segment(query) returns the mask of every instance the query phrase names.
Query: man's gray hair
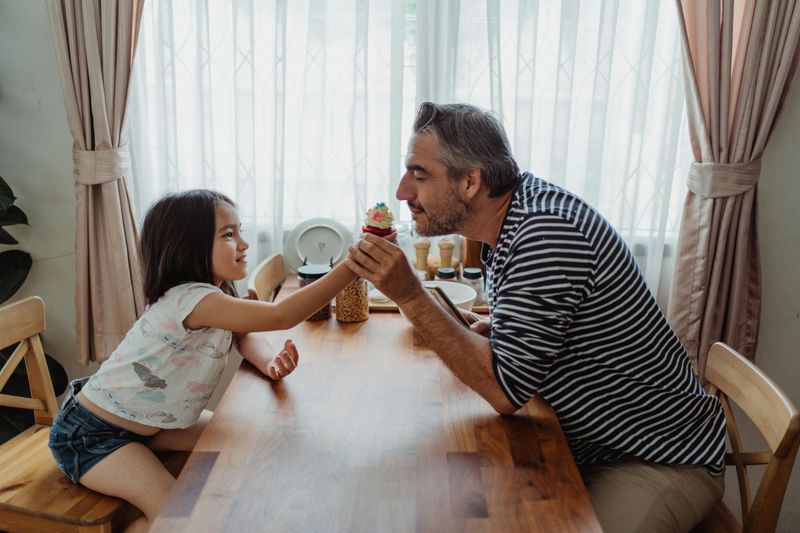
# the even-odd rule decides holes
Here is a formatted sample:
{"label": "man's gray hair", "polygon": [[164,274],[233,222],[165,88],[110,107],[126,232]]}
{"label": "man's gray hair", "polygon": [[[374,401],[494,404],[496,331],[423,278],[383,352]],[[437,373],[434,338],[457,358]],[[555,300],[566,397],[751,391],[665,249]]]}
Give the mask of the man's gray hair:
{"label": "man's gray hair", "polygon": [[507,136],[501,122],[491,113],[469,104],[439,104],[424,102],[419,107],[413,128],[413,134],[426,133],[432,135],[439,143],[437,158],[448,167],[450,179],[457,179],[470,168],[480,168],[491,197],[496,197],[516,188],[520,179],[520,172],[517,164],[513,158]]}

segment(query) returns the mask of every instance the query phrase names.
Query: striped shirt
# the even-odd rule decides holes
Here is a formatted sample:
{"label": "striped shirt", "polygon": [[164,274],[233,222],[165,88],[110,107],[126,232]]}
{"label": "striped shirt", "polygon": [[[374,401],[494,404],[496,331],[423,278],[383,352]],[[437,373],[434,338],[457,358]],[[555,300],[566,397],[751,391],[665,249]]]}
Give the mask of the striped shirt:
{"label": "striped shirt", "polygon": [[554,408],[577,463],[611,462],[624,457],[659,463],[704,465],[712,475],[722,474],[725,448],[725,421],[719,400],[701,389],[686,352],[654,300],[627,245],[607,221],[580,198],[559,187],[526,173],[512,198],[495,250],[484,244],[481,257],[487,269],[487,292],[491,309],[491,339],[495,377],[511,403],[520,408],[537,392]]}

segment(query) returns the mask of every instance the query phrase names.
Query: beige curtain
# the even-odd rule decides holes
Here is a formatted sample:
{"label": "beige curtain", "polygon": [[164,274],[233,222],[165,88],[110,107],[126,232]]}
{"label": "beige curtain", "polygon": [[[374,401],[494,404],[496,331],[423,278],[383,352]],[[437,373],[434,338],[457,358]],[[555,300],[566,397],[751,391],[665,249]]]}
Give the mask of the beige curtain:
{"label": "beige curtain", "polygon": [[81,364],[106,359],[144,309],[137,249],[138,235],[125,180],[131,176],[131,160],[125,133],[125,111],[143,0],[98,1],[94,0],[48,0],[48,10],[65,101],[68,121],[74,140],[73,150],[76,203],[76,338],[77,358]]}
{"label": "beige curtain", "polygon": [[684,72],[690,135],[695,162],[691,166],[679,240],[676,267],[669,307],[669,319],[687,349],[699,375],[704,376],[706,356],[712,342],[723,340],[753,360],[757,343],[761,297],[760,269],[756,222],[757,190],[761,157],[794,76],[798,60],[798,36],[800,32],[800,11],[795,0],[726,0],[718,1],[676,0],[683,36]]}

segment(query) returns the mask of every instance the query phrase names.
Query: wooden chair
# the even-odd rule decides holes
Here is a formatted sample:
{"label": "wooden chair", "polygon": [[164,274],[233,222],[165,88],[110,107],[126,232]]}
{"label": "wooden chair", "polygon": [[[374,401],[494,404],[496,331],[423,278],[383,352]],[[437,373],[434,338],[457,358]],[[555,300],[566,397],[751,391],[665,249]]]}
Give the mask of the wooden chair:
{"label": "wooden chair", "polygon": [[[0,371],[0,392],[20,362],[25,361],[31,394],[29,398],[0,394],[0,405],[33,410],[35,425],[0,446],[0,529],[12,532],[111,532],[135,518],[139,511],[122,500],[102,495],[69,481],[58,468],[47,445],[49,429],[58,408],[39,335],[45,328],[44,302],[39,297],[31,297],[0,308],[0,348],[18,344],[13,354]],[[180,470],[188,455],[181,452],[162,455],[162,459],[169,470],[175,474]]]}
{"label": "wooden chair", "polygon": [[248,298],[255,300],[268,301],[273,301],[285,277],[285,266],[282,254],[276,253],[267,258],[260,263],[251,274],[248,280],[247,286],[248,290]]}
{"label": "wooden chair", "polygon": [[[709,391],[720,396],[727,421],[727,426],[731,452],[726,454],[726,464],[735,466],[739,484],[743,524],[740,525],[728,507],[721,501],[694,531],[733,531],[756,532],[775,531],[786,489],[800,442],[800,415],[786,394],[765,374],[756,366],[730,347],[722,343],[716,343],[710,349],[706,370],[706,377],[711,386]],[[732,400],[753,423],[766,440],[769,450],[761,451],[743,451],[741,439],[731,406]],[[754,498],[751,501],[747,465],[767,464]]]}

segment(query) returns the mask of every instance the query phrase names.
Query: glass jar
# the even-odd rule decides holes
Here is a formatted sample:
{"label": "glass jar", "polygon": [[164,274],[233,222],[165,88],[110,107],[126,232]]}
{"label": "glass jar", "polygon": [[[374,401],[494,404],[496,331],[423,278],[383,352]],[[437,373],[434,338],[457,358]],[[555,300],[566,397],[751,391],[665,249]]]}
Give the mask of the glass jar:
{"label": "glass jar", "polygon": [[363,278],[359,277],[344,288],[336,297],[336,320],[343,322],[360,322],[369,319],[369,298],[367,281]]}
{"label": "glass jar", "polygon": [[440,267],[436,269],[435,280],[444,281],[456,281],[456,272],[454,268],[450,267]]}
{"label": "glass jar", "polygon": [[400,224],[397,228],[396,244],[402,249],[404,253],[412,264],[414,263],[416,258],[414,244],[413,245],[412,229],[410,224]]}
{"label": "glass jar", "polygon": [[[309,264],[298,267],[298,281],[301,288],[315,281],[331,271],[331,267],[327,265],[315,264]],[[330,318],[331,314],[331,303],[328,302],[313,314],[306,319],[308,320],[324,320]]]}
{"label": "glass jar", "polygon": [[475,305],[485,305],[484,280],[481,268],[467,267],[463,269],[462,276],[462,283],[463,283],[473,288],[477,294],[475,302]]}

